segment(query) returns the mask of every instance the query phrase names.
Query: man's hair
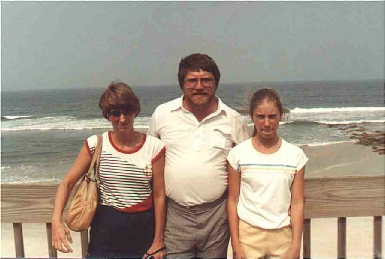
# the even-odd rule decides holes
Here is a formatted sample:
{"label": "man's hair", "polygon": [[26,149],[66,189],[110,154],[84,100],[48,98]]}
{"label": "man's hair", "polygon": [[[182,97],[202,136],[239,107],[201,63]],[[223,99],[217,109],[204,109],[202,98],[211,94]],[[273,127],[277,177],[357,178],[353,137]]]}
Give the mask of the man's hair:
{"label": "man's hair", "polygon": [[213,59],[209,56],[205,54],[195,53],[181,59],[180,63],[179,64],[178,79],[181,89],[183,89],[184,80],[188,72],[191,71],[199,72],[200,70],[212,73],[215,79],[216,88],[217,88],[220,80],[220,72],[218,67]]}
{"label": "man's hair", "polygon": [[102,111],[104,117],[107,119],[111,110],[118,109],[122,110],[126,113],[134,113],[136,117],[140,112],[140,103],[138,98],[132,90],[127,84],[120,82],[113,81],[103,93],[101,96],[99,103],[99,107]]}

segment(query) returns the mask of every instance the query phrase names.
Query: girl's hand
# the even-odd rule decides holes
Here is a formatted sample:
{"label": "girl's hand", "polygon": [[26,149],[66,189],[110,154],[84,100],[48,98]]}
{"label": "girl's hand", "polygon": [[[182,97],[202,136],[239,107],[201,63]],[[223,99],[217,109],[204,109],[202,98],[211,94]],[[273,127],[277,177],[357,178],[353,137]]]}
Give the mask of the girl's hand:
{"label": "girl's hand", "polygon": [[284,256],[282,257],[285,259],[298,259],[300,256],[300,251],[299,249],[295,249],[292,247],[290,247],[286,252]]}
{"label": "girl's hand", "polygon": [[242,247],[240,246],[234,249],[233,247],[233,259],[245,259],[246,257],[245,253],[244,252]]}
{"label": "girl's hand", "polygon": [[150,248],[148,250],[143,256],[142,259],[150,258],[155,259],[163,259],[166,255],[166,248],[163,241],[158,241],[160,242],[154,242]]}
{"label": "girl's hand", "polygon": [[52,226],[52,245],[55,249],[64,253],[74,252],[73,251],[69,244],[73,242],[72,239],[70,232],[65,225],[61,222],[54,223],[53,221]]}

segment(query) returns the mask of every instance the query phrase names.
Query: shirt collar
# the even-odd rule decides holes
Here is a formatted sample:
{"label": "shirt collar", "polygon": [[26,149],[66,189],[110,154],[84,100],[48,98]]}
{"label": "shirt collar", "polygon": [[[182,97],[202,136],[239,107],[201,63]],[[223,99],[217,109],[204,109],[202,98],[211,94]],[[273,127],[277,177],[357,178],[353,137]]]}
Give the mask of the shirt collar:
{"label": "shirt collar", "polygon": [[[171,108],[172,111],[175,111],[180,109],[184,110],[183,105],[183,101],[184,95],[183,95],[177,99],[176,100]],[[218,96],[214,96],[217,98],[218,102],[218,109],[212,114],[215,115],[221,113],[223,110],[226,113],[225,105],[224,104]]]}

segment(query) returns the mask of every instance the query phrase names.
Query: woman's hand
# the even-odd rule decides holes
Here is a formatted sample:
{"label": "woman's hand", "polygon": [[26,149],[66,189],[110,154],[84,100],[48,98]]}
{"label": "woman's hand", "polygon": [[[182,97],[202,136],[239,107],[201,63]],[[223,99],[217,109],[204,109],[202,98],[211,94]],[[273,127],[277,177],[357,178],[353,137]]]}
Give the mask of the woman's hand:
{"label": "woman's hand", "polygon": [[53,222],[52,225],[52,245],[55,249],[64,253],[74,252],[73,251],[69,244],[73,242],[72,239],[70,232],[65,225],[61,222]]}
{"label": "woman's hand", "polygon": [[54,209],[52,217],[52,245],[55,249],[64,253],[74,252],[68,243],[72,243],[72,239],[69,231],[66,226],[62,222],[62,216],[64,208],[66,205],[71,192],[74,186],[82,176],[86,173],[91,162],[91,156],[88,152],[88,147],[84,144],[75,162],[60,184],[56,193]]}
{"label": "woman's hand", "polygon": [[164,147],[160,152],[159,158],[154,162],[152,166],[153,178],[153,197],[155,217],[155,231],[154,240],[152,245],[143,256],[143,258],[161,259],[166,256],[166,248],[164,244],[163,237],[164,229],[166,214],[166,198],[164,182],[164,171],[165,151]]}
{"label": "woman's hand", "polygon": [[159,241],[155,242],[154,240],[154,242],[150,248],[148,250],[143,256],[142,258],[145,259],[150,257],[156,259],[163,259],[166,255],[166,248],[163,241]]}

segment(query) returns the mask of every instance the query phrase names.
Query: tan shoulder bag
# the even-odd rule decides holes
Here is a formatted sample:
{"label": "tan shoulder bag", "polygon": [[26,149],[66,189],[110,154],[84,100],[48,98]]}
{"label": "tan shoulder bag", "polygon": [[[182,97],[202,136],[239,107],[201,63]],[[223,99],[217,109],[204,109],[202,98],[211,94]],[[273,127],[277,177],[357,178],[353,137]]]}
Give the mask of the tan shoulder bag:
{"label": "tan shoulder bag", "polygon": [[[102,143],[103,141],[102,136],[98,135],[97,145],[93,154],[91,162],[87,173],[83,177],[76,191],[70,206],[67,212],[65,221],[69,229],[77,232],[87,230],[91,224],[98,204],[98,186],[97,182],[99,169],[100,160],[100,156],[102,148]],[[95,172],[92,179],[91,175],[92,170]]]}

